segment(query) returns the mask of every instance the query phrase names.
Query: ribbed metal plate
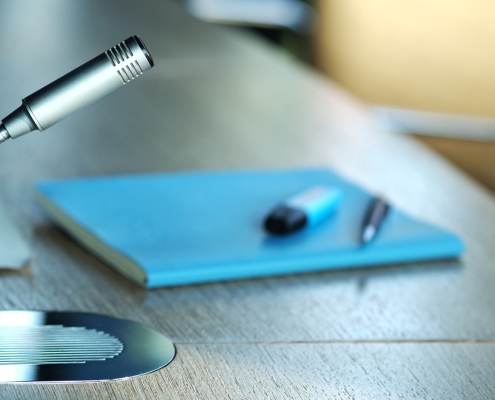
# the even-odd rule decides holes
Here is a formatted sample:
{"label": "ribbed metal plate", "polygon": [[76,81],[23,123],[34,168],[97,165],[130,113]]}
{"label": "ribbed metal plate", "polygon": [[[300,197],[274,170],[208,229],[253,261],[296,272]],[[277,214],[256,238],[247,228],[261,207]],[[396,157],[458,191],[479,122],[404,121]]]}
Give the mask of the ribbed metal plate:
{"label": "ribbed metal plate", "polygon": [[132,322],[95,314],[63,312],[17,311],[0,311],[0,382],[52,381],[56,382],[67,381],[92,381],[127,378],[152,372],[165,366],[172,360],[175,354],[175,349],[172,343],[162,335],[139,324]]}
{"label": "ribbed metal plate", "polygon": [[101,331],[79,327],[66,327],[59,325],[46,325],[42,326],[0,326],[0,365],[11,364],[66,364],[85,363],[91,361],[104,361],[119,355],[122,351],[124,346],[120,340]]}

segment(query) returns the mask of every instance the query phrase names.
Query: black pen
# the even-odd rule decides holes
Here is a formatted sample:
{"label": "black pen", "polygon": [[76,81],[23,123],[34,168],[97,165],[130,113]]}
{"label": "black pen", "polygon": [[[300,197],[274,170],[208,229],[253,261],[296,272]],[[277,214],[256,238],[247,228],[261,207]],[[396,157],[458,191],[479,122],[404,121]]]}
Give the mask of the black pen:
{"label": "black pen", "polygon": [[367,244],[375,237],[379,230],[388,213],[390,207],[386,200],[380,197],[375,197],[377,198],[373,198],[368,208],[364,218],[361,230],[361,234],[360,238],[362,244]]}

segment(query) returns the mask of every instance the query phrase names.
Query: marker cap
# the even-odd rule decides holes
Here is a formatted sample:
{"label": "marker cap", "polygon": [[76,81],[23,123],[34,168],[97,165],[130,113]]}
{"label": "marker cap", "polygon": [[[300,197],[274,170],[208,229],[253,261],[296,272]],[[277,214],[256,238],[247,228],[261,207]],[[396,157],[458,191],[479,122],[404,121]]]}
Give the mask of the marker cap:
{"label": "marker cap", "polygon": [[271,212],[265,220],[264,226],[267,231],[274,234],[287,234],[301,229],[306,226],[311,227],[317,225],[333,214],[340,204],[342,200],[343,195],[341,190],[337,188],[331,188],[323,186],[319,186],[298,194],[288,199]]}

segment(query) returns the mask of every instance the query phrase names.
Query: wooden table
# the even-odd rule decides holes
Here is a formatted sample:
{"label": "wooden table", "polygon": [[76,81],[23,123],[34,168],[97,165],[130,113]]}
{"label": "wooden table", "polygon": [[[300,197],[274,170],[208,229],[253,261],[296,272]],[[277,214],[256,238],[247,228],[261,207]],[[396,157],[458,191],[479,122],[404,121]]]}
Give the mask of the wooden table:
{"label": "wooden table", "polygon": [[[174,2],[89,0],[84,2],[8,0],[0,3],[1,64],[0,105],[3,117],[19,105],[21,98],[134,33],[142,36],[157,64],[147,75],[44,132],[37,132],[0,145],[0,201],[30,244],[33,253],[32,262],[20,272],[0,272],[0,309],[71,310],[102,313],[140,322],[172,338],[178,353],[172,364],[155,373],[129,380],[82,384],[1,384],[0,398],[28,399],[151,398],[314,398],[437,398],[495,398],[495,199],[489,192],[413,139],[375,130],[370,110],[344,90],[261,41],[234,30],[206,25],[187,16]],[[146,291],[131,283],[82,248],[51,223],[32,196],[33,185],[39,180],[140,172],[209,169],[282,168],[297,166],[327,166],[370,190],[384,193],[402,210],[460,234],[464,239],[468,250],[461,260],[339,271],[170,288]]]}

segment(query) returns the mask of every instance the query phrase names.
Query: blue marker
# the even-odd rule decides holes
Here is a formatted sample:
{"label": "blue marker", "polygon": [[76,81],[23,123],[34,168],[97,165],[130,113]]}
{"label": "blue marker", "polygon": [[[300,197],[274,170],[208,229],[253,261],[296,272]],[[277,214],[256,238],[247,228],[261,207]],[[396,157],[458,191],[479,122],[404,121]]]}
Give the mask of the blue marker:
{"label": "blue marker", "polygon": [[342,200],[343,195],[341,189],[318,186],[302,193],[296,195],[286,200],[273,211],[268,216],[265,220],[264,225],[265,229],[271,233],[281,235],[291,233],[306,227],[312,227],[323,221],[335,212]]}

